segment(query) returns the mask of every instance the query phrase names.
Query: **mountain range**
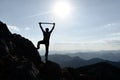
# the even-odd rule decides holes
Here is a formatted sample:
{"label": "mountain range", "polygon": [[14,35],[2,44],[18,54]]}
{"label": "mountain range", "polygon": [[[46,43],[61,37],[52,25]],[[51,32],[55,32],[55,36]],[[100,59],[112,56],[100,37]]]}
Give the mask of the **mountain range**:
{"label": "mountain range", "polygon": [[101,51],[96,51],[82,52],[72,53],[68,53],[66,54],[72,57],[77,56],[84,59],[88,60],[94,58],[98,58],[111,61],[120,61],[120,50],[105,50]]}
{"label": "mountain range", "polygon": [[[62,68],[67,67],[71,67],[76,68],[89,65],[101,62],[105,62],[109,63],[118,67],[120,67],[120,62],[119,61],[115,62],[117,61],[112,61],[99,58],[94,58],[87,60],[84,59],[79,57],[80,56],[74,56],[64,55],[56,54],[52,54],[54,55],[49,55],[49,60],[53,61],[59,64],[60,64],[60,65]],[[41,56],[41,59],[44,60],[44,56]]]}

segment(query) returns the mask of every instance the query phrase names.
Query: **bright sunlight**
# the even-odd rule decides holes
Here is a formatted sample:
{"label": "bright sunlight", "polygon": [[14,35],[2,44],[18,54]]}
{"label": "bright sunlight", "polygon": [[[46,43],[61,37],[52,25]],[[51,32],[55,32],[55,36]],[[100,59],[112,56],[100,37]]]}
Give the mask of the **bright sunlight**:
{"label": "bright sunlight", "polygon": [[69,17],[67,16],[71,13],[72,7],[68,2],[61,1],[63,2],[57,2],[53,7],[53,14],[58,17],[60,18],[64,18]]}

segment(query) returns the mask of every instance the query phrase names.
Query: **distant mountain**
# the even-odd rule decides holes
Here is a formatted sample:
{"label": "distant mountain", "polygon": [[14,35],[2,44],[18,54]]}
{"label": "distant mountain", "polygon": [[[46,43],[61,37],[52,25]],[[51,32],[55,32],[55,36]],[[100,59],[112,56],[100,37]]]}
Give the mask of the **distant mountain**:
{"label": "distant mountain", "polygon": [[[49,60],[50,60],[59,64],[61,64],[59,65],[63,68],[64,67],[72,67],[76,68],[81,66],[85,66],[88,65],[93,64],[104,61],[103,59],[95,58],[88,60],[86,60],[76,56],[77,57],[71,57],[67,55],[53,54],[55,55],[49,55]],[[41,56],[42,60],[44,60],[44,56]]]}
{"label": "distant mountain", "polygon": [[77,68],[75,69],[76,68],[71,68],[69,67],[65,68],[62,70],[64,79],[67,80],[120,80],[120,68],[116,67],[111,64],[107,62],[100,62],[98,63],[82,67]]}
{"label": "distant mountain", "polygon": [[120,80],[120,68],[114,66],[106,62],[102,62],[95,64],[84,67],[81,67],[77,69],[77,71],[80,75],[80,78],[82,78],[82,80]]}
{"label": "distant mountain", "polygon": [[[111,61],[98,58],[94,58],[87,60],[81,58],[77,56],[73,57],[67,55],[53,54],[54,55],[49,55],[49,60],[50,60],[59,64],[60,64],[60,65],[62,68],[67,67],[71,67],[76,68],[89,65],[101,62],[106,62],[118,67],[120,67],[120,62]],[[42,60],[44,60],[44,56],[41,56]]]}
{"label": "distant mountain", "polygon": [[120,61],[120,50],[110,50],[106,51],[97,51],[85,52],[71,53],[65,54],[71,56],[72,57],[77,56],[83,59],[87,59],[86,60],[94,58],[98,58],[111,61]]}

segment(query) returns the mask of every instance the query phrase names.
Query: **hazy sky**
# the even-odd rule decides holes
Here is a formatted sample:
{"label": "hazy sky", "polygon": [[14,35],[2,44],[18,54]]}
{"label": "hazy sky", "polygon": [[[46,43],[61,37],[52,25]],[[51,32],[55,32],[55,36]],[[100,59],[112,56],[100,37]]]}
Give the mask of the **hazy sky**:
{"label": "hazy sky", "polygon": [[[42,21],[43,22],[55,22],[56,26],[51,36],[51,39],[50,50],[59,51],[73,50],[77,51],[96,50],[120,50],[120,4],[120,0],[0,0],[0,20],[4,22],[8,25],[11,32],[14,33],[18,33],[25,37],[30,39],[35,45],[36,47],[37,41],[42,40],[42,33],[39,27],[38,22]],[[54,14],[53,9],[54,9],[56,4],[61,2],[64,2],[68,4],[71,9],[67,15],[63,17]],[[51,28],[53,26],[51,25],[43,25],[43,27],[47,27]],[[63,15],[65,11],[61,10],[60,14]]]}

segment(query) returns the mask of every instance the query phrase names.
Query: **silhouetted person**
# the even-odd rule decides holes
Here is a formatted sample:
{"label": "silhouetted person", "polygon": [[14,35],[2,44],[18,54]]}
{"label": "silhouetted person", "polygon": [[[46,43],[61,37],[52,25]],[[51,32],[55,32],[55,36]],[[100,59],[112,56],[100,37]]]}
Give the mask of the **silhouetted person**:
{"label": "silhouetted person", "polygon": [[41,48],[40,47],[40,44],[45,44],[45,51],[46,49],[45,56],[45,60],[47,63],[48,59],[48,55],[49,49],[49,44],[50,36],[55,26],[55,23],[53,23],[53,26],[51,30],[49,32],[49,28],[46,28],[45,31],[42,27],[41,23],[39,23],[41,29],[43,33],[43,38],[44,36],[43,40],[39,41],[38,40],[37,49]]}

